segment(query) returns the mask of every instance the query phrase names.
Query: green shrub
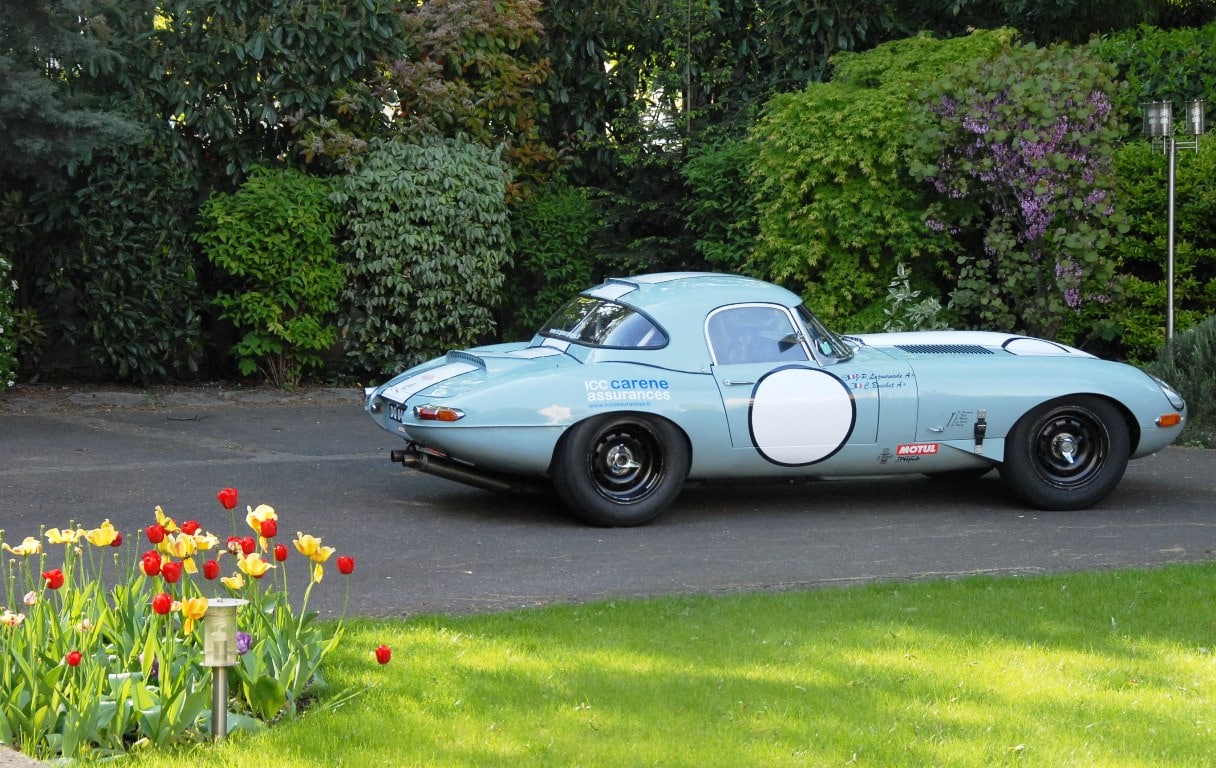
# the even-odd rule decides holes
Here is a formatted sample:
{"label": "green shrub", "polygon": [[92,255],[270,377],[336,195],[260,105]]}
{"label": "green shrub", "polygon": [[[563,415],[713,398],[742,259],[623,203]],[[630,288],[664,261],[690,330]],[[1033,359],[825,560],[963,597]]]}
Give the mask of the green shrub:
{"label": "green shrub", "polygon": [[1216,449],[1216,314],[1187,330],[1175,335],[1174,339],[1163,347],[1155,361],[1146,366],[1146,370],[1164,380],[1178,390],[1186,400],[1189,412],[1189,420],[1183,435],[1183,440]]}
{"label": "green shrub", "polygon": [[[1115,155],[1118,184],[1116,201],[1129,220],[1130,230],[1117,241],[1115,250],[1122,290],[1114,295],[1111,304],[1100,311],[1118,320],[1119,328],[1117,355],[1132,360],[1151,360],[1165,339],[1167,294],[1167,159],[1145,141],[1134,141],[1123,145]],[[1201,145],[1198,153],[1179,151],[1176,164],[1175,281],[1175,327],[1183,330],[1216,313],[1216,147],[1209,143]]]}
{"label": "green shrub", "polygon": [[1138,139],[1142,133],[1141,105],[1145,102],[1171,100],[1179,107],[1186,101],[1206,98],[1210,105],[1216,90],[1216,58],[1209,53],[1216,47],[1216,22],[1205,26],[1168,29],[1145,26],[1096,39],[1088,46],[1094,55],[1117,66],[1117,79],[1127,84],[1115,94],[1116,112],[1126,124],[1126,137]]}
{"label": "green shrub", "polygon": [[730,139],[695,150],[682,169],[690,194],[685,203],[687,225],[695,238],[694,248],[708,263],[716,268],[732,272],[743,270],[755,247],[757,232],[756,211],[750,181],[757,145],[746,140]]}
{"label": "green shrub", "polygon": [[11,279],[12,264],[0,249],[0,392],[14,385],[17,368],[16,349],[16,322],[14,313],[15,295],[17,286],[16,281]]}
{"label": "green shrub", "polygon": [[80,186],[64,203],[60,227],[79,236],[55,247],[54,268],[46,278],[60,305],[69,304],[75,311],[54,313],[53,334],[71,343],[87,345],[89,359],[109,376],[142,382],[196,373],[203,354],[203,297],[196,266],[197,250],[189,235],[189,217],[195,211],[197,186],[189,169],[176,160],[168,144],[153,144],[98,159],[89,170],[88,183]]}
{"label": "green shrub", "polygon": [[322,353],[334,345],[337,331],[327,318],[336,311],[344,272],[337,259],[336,234],[339,214],[329,200],[334,185],[295,170],[257,168],[236,193],[214,195],[203,205],[199,240],[211,261],[229,275],[228,288],[214,299],[222,317],[233,322],[240,337],[232,349],[242,375],[248,376],[259,370],[276,386],[291,387],[298,383],[305,369],[323,363]]}
{"label": "green shrub", "polygon": [[601,224],[585,190],[562,184],[556,184],[539,191],[515,207],[512,216],[513,253],[512,266],[506,277],[504,293],[507,299],[500,322],[504,338],[527,338],[563,303],[575,293],[589,287],[595,278],[598,256],[589,245]]}
{"label": "green shrub", "polygon": [[387,375],[457,347],[464,347],[488,337],[495,326],[491,311],[500,301],[504,267],[507,262],[510,234],[504,190],[510,178],[498,153],[463,140],[424,138],[414,143],[373,140],[357,171],[349,175],[334,199],[346,207],[344,248],[349,260],[348,280],[342,296],[347,354],[363,371]]}

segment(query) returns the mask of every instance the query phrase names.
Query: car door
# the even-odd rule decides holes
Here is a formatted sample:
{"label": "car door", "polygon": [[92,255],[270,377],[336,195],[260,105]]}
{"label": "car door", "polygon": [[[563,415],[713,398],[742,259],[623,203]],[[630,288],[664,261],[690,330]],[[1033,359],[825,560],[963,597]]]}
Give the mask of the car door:
{"label": "car door", "polygon": [[807,337],[807,332],[787,307],[769,304],[743,304],[724,306],[707,315],[705,330],[715,376],[727,418],[733,448],[754,450],[771,463],[783,466],[806,466],[829,461],[848,445],[873,445],[877,437],[881,386],[873,386],[868,369],[864,371],[851,364],[824,365]]}

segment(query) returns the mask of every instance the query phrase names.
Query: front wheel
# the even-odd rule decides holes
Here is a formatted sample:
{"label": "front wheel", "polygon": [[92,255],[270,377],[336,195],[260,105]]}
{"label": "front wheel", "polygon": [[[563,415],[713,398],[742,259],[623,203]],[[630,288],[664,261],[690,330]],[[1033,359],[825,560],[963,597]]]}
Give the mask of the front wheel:
{"label": "front wheel", "polygon": [[1130,440],[1128,427],[1121,413],[1113,404],[1099,398],[1080,396],[1064,398],[1041,405],[1027,414],[1015,424],[1006,441],[1004,462],[1000,468],[1002,478],[1011,491],[1033,506],[1047,510],[1072,510],[1086,508],[1100,501],[1114,489],[1124,473],[1130,454]]}
{"label": "front wheel", "polygon": [[614,527],[635,526],[650,522],[669,507],[679,494],[689,469],[691,454],[687,439],[674,425],[662,419],[633,415],[613,415],[586,420],[574,426],[559,443],[553,461],[553,483],[558,496],[571,511],[590,524]]}

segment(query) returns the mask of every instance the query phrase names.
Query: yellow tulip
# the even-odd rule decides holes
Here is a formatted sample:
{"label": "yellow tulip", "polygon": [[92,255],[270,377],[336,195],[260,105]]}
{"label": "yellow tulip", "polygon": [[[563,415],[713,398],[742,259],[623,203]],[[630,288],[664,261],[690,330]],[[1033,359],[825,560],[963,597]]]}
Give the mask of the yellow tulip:
{"label": "yellow tulip", "polygon": [[37,538],[28,536],[16,547],[12,547],[6,543],[2,545],[4,550],[18,556],[25,557],[41,553],[41,543]]}
{"label": "yellow tulip", "polygon": [[251,554],[241,556],[238,561],[238,566],[243,573],[254,578],[260,578],[270,569],[275,567],[262,559],[261,555],[255,552]]}
{"label": "yellow tulip", "polygon": [[238,591],[242,589],[245,585],[245,580],[243,575],[238,573],[231,576],[225,577],[221,577],[220,581],[225,586],[231,590]]}
{"label": "yellow tulip", "polygon": [[99,547],[106,547],[111,545],[115,541],[118,536],[118,532],[107,518],[100,527],[85,532],[85,538],[93,545]]}
{"label": "yellow tulip", "polygon": [[298,532],[297,538],[293,543],[297,549],[301,554],[319,564],[324,562],[336,551],[333,547],[323,546],[320,538]]}
{"label": "yellow tulip", "polygon": [[81,529],[61,531],[59,528],[53,528],[46,531],[45,535],[48,541],[53,544],[76,544],[85,532]]}
{"label": "yellow tulip", "polygon": [[262,531],[262,522],[269,520],[273,520],[277,522],[278,518],[277,514],[273,508],[265,504],[261,504],[256,509],[247,507],[248,512],[246,517],[246,521],[249,526],[256,534],[261,535]]}
{"label": "yellow tulip", "polygon": [[196,542],[194,537],[186,534],[167,534],[164,540],[160,543],[159,548],[164,552],[178,559],[184,559],[193,555],[197,550]]}
{"label": "yellow tulip", "polygon": [[187,598],[181,604],[181,612],[185,618],[184,627],[184,631],[187,635],[192,632],[195,622],[203,618],[208,608],[208,599],[204,597],[199,597],[195,598]]}
{"label": "yellow tulip", "polygon": [[165,530],[167,532],[178,532],[180,529],[173,519],[165,515],[161,506],[157,505],[154,511],[157,521]]}
{"label": "yellow tulip", "polygon": [[193,535],[195,546],[198,551],[208,551],[218,546],[219,540],[215,534],[209,533],[201,533]]}

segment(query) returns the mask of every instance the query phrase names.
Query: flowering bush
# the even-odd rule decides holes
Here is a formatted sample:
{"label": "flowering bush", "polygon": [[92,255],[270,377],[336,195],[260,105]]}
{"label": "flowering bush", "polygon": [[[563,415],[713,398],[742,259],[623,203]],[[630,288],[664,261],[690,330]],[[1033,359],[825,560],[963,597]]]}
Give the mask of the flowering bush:
{"label": "flowering bush", "polygon": [[930,229],[951,234],[967,247],[961,248],[952,306],[976,325],[1057,338],[1065,315],[1078,313],[1085,302],[1108,302],[1115,287],[1112,242],[1127,227],[1113,205],[1113,148],[1121,129],[1110,102],[1113,69],[1083,52],[1067,48],[1012,47],[995,59],[954,69],[927,89],[913,148],[912,175],[927,182],[939,196],[927,221]]}
{"label": "flowering bush", "polygon": [[[324,565],[334,552],[320,538],[299,532],[294,540],[295,561],[307,565],[307,584],[298,612],[288,603],[288,547],[271,541],[278,534],[278,514],[269,506],[248,507],[244,525],[253,535],[241,535],[236,517],[237,491],[225,488],[217,498],[232,514],[232,535],[223,540],[193,519],[180,524],[156,507],[154,524],[125,536],[107,520],[95,528],[50,528],[11,544],[0,529],[0,548],[9,555],[0,611],[0,742],[38,756],[98,756],[204,738],[210,727],[211,672],[204,666],[202,621],[212,597],[236,597],[250,602],[238,612],[237,665],[230,669],[229,729],[259,729],[265,721],[294,714],[305,696],[323,685],[318,668],[342,637],[342,621],[328,632],[307,609],[309,597],[324,575]],[[354,558],[341,556],[339,571],[346,576],[354,571]]]}

